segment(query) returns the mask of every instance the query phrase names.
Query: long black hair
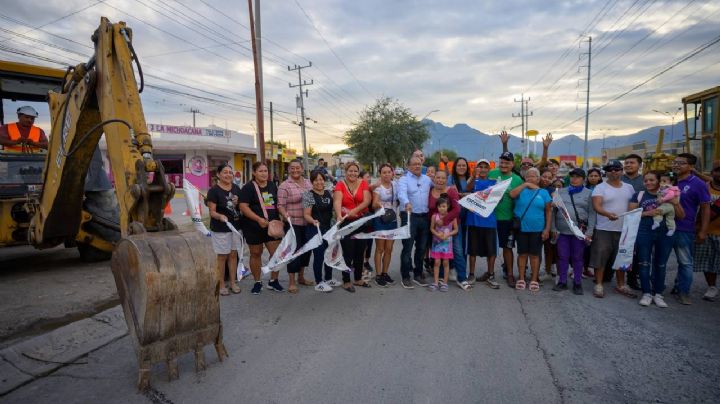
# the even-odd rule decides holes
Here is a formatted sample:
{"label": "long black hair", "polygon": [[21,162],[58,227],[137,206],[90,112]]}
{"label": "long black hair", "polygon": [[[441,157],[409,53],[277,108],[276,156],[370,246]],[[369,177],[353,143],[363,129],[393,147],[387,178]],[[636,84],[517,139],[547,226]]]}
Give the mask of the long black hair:
{"label": "long black hair", "polygon": [[464,176],[467,183],[471,179],[470,171],[470,167],[468,161],[463,157],[457,157],[454,162],[451,175],[453,180],[453,184],[460,193],[465,192],[462,188],[460,182],[460,176],[457,172],[457,166],[459,161],[461,160],[465,161],[466,166],[467,170]]}

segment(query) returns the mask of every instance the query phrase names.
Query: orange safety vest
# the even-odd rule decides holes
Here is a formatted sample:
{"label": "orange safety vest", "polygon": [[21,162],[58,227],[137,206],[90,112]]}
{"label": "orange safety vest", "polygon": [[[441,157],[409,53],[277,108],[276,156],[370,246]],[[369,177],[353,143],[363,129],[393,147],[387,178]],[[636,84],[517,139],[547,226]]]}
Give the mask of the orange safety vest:
{"label": "orange safety vest", "polygon": [[[22,152],[33,153],[38,152],[42,149],[32,146],[15,145],[11,146],[4,146],[4,151]],[[22,138],[19,128],[17,123],[12,123],[7,125],[7,130],[9,137],[11,141],[16,141]],[[40,143],[41,133],[41,129],[35,126],[32,126],[28,135],[28,139],[36,143]]]}

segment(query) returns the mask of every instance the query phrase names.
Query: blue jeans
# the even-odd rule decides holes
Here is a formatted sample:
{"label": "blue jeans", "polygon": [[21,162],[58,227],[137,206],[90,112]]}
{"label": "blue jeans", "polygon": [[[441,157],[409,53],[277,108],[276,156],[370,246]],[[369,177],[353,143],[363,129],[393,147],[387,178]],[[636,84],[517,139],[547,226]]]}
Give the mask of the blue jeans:
{"label": "blue jeans", "polygon": [[[324,265],[324,255],[328,245],[327,241],[323,240],[323,243],[315,249],[311,251],[314,257],[313,260],[313,271],[316,284],[318,284],[324,280],[328,280],[332,279],[332,268],[327,265]],[[306,243],[317,234],[317,227],[313,225],[306,225],[305,238],[304,242]],[[324,269],[324,279],[323,278],[323,267]]]}
{"label": "blue jeans", "polygon": [[637,236],[635,249],[638,266],[641,287],[643,294],[663,294],[665,287],[666,265],[673,247],[674,237],[665,235],[667,230],[665,227],[655,230],[640,230]]}
{"label": "blue jeans", "polygon": [[[410,230],[410,238],[402,240],[401,263],[401,275],[403,279],[407,279],[411,277],[411,272],[416,276],[422,276],[423,260],[429,239],[429,220],[426,214],[411,215]],[[401,226],[407,225],[408,216],[408,212],[401,212]],[[414,256],[412,252],[414,244],[415,249]]]}
{"label": "blue jeans", "polygon": [[465,226],[459,225],[458,228],[458,233],[454,236],[452,241],[453,249],[453,262],[458,282],[462,282],[467,280],[467,276],[466,272],[467,266],[466,255],[464,251],[464,236]]}
{"label": "blue jeans", "polygon": [[674,235],[674,241],[673,246],[678,262],[678,272],[675,284],[681,294],[689,294],[693,278],[693,264],[694,244],[695,234],[692,232],[677,231]]}

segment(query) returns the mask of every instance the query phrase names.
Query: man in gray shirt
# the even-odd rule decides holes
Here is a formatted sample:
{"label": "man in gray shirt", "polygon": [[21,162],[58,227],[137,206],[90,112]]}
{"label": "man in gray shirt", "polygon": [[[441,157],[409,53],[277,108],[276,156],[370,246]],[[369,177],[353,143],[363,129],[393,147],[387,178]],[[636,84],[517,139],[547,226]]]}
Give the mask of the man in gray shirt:
{"label": "man in gray shirt", "polygon": [[[645,190],[643,175],[639,172],[642,166],[642,158],[636,154],[629,154],[624,161],[624,173],[621,178],[622,182],[631,185],[636,193]],[[627,285],[634,290],[641,290],[638,282],[639,270],[637,261],[634,257],[631,270],[627,272]]]}

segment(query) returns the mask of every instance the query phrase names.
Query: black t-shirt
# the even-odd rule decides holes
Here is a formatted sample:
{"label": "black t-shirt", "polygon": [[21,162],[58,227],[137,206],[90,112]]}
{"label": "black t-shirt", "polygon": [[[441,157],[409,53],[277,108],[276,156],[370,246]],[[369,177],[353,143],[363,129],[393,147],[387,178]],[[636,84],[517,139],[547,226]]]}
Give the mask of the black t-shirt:
{"label": "black t-shirt", "polygon": [[[241,191],[240,187],[232,183],[230,191],[226,191],[217,185],[213,186],[208,192],[207,197],[208,202],[212,202],[216,204],[216,212],[226,216],[228,220],[235,228],[239,228],[240,224],[241,214],[238,205],[234,205],[231,198],[234,196],[240,197]],[[211,218],[210,223],[210,230],[216,232],[228,232],[231,230],[222,222],[214,218]]]}
{"label": "black t-shirt", "polygon": [[[277,207],[277,197],[278,189],[274,182],[269,181],[265,187],[258,187],[262,196],[264,205],[268,215],[268,220],[279,220],[279,213]],[[240,192],[239,201],[241,203],[247,203],[252,211],[261,218],[265,218],[263,212],[257,192],[255,187],[256,183],[255,181],[250,181],[244,185]],[[248,218],[245,222],[258,223]]]}
{"label": "black t-shirt", "polygon": [[[643,191],[642,200],[638,200],[640,192],[635,193],[629,203],[637,203],[643,210],[643,212],[657,209],[660,204],[656,200],[658,194],[652,194],[647,191]],[[640,219],[639,230],[648,231],[652,231],[653,217],[649,216],[645,216]],[[658,230],[663,233],[667,232],[667,227],[664,218]]]}
{"label": "black t-shirt", "polygon": [[303,195],[303,207],[312,207],[311,213],[312,217],[320,222],[320,228],[322,232],[328,231],[332,224],[333,208],[333,198],[331,192],[327,190],[325,190],[322,195],[318,195],[315,191],[306,191]]}

